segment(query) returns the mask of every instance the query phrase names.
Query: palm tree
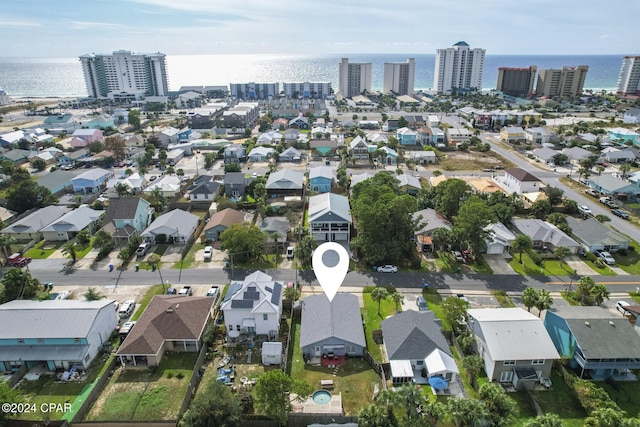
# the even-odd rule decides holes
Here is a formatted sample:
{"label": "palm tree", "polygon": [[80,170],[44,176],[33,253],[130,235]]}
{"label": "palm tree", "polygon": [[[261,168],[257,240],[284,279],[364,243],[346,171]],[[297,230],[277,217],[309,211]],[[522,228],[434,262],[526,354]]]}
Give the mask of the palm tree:
{"label": "palm tree", "polygon": [[532,248],[532,243],[531,239],[528,235],[518,234],[515,239],[512,246],[515,251],[519,252],[520,257],[519,258],[519,262],[522,263],[522,256],[523,252],[528,250]]}
{"label": "palm tree", "polygon": [[166,201],[165,197],[160,188],[156,186],[152,190],[151,194],[155,203],[155,204],[159,211],[163,211],[166,206]]}
{"label": "palm tree", "polygon": [[539,318],[542,311],[548,309],[553,303],[553,299],[551,296],[549,290],[542,289],[537,292],[537,297],[536,301],[535,306],[539,311]]}
{"label": "palm tree", "polygon": [[598,172],[598,175],[602,175],[600,174],[606,169],[602,166],[600,165],[599,164],[596,168]]}
{"label": "palm tree", "polygon": [[153,253],[147,258],[146,262],[154,268],[157,268],[159,275],[161,283],[164,289],[165,283],[162,277],[159,264],[160,264],[161,258],[157,253]]}
{"label": "palm tree", "polygon": [[398,394],[399,394],[405,408],[405,413],[407,420],[413,421],[421,417],[417,410],[424,400],[420,391],[415,383],[411,383],[411,384],[403,386]]}
{"label": "palm tree", "polygon": [[530,313],[531,308],[535,306],[538,298],[538,294],[536,290],[532,287],[527,287],[523,292],[522,297],[522,301],[525,306],[528,310]]}
{"label": "palm tree", "polygon": [[63,255],[67,255],[71,258],[73,263],[75,264],[77,257],[75,245],[75,243],[71,241],[67,241],[62,247],[61,252]]}
{"label": "palm tree", "polygon": [[557,257],[560,264],[560,267],[562,267],[564,259],[572,253],[570,249],[567,247],[563,246],[559,246],[554,249],[554,255]]}
{"label": "palm tree", "polygon": [[595,285],[594,280],[589,276],[584,276],[579,279],[577,286],[577,293],[581,300],[581,304],[584,305],[586,299],[590,297],[592,290]]}
{"label": "palm tree", "polygon": [[464,357],[463,362],[463,366],[467,371],[471,377],[475,378],[479,375],[482,370],[484,366],[484,361],[479,355],[475,354],[468,356]]}
{"label": "palm tree", "polygon": [[400,306],[404,300],[404,295],[396,291],[390,295],[391,300],[395,303],[396,311],[397,312],[399,312],[400,308]]}
{"label": "palm tree", "polygon": [[119,198],[124,198],[122,197],[127,196],[131,195],[129,187],[125,184],[120,182],[114,186],[114,188]]}
{"label": "palm tree", "polygon": [[629,163],[625,163],[621,165],[620,164],[619,171],[622,172],[622,177],[625,178],[627,173],[630,172],[631,168],[631,166]]}
{"label": "palm tree", "polygon": [[3,233],[0,237],[0,253],[1,251],[6,265],[8,262],[8,258],[12,253],[12,245],[16,243],[15,237]]}
{"label": "palm tree", "polygon": [[591,295],[596,303],[599,305],[605,300],[603,299],[609,299],[609,295],[610,293],[608,289],[605,285],[601,284],[596,284],[592,287],[591,291]]}
{"label": "palm tree", "polygon": [[377,312],[379,316],[380,314],[380,309],[381,301],[386,299],[388,297],[388,293],[387,289],[381,287],[377,287],[371,292],[371,296],[372,300],[378,303],[378,310]]}
{"label": "palm tree", "polygon": [[97,292],[95,288],[91,287],[89,287],[86,293],[83,294],[83,295],[87,301],[96,301],[101,299],[105,297],[105,296],[98,292]]}

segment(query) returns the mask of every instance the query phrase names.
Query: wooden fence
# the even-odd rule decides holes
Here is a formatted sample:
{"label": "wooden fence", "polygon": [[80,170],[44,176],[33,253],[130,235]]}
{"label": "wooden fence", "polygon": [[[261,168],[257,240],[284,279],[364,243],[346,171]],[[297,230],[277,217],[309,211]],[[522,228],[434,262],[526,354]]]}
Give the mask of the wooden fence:
{"label": "wooden fence", "polygon": [[89,411],[91,407],[98,397],[103,390],[110,378],[110,374],[114,369],[117,359],[116,357],[113,357],[107,367],[104,371],[103,375],[99,378],[93,388],[87,396],[85,400],[81,406],[72,419],[72,423],[75,423],[85,418]]}
{"label": "wooden fence", "polygon": [[196,361],[192,373],[182,404],[178,413],[178,419],[181,418],[184,413],[187,409],[190,403],[192,398],[194,397],[201,379],[202,374],[201,369],[203,365],[207,352],[207,345],[203,345]]}

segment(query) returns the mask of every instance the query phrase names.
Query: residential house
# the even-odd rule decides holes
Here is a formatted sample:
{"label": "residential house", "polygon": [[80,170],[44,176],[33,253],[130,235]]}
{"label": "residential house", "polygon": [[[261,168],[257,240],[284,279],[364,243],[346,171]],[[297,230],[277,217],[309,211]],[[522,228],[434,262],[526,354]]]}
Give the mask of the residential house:
{"label": "residential house", "polygon": [[139,235],[148,225],[152,217],[153,209],[148,201],[140,197],[130,197],[110,200],[103,222],[103,229],[111,234],[114,239],[117,243],[122,243],[127,242],[129,238],[135,235]]}
{"label": "residential house", "polygon": [[242,224],[245,220],[245,216],[242,212],[229,208],[217,212],[210,217],[203,230],[206,241],[216,241],[220,239],[220,234],[233,224]]}
{"label": "residential house", "polygon": [[42,237],[41,230],[49,224],[72,210],[68,207],[64,206],[51,205],[39,209],[32,213],[14,222],[2,230],[3,234],[13,237],[16,241],[34,240],[39,241]]}
{"label": "residential house", "polygon": [[344,361],[344,357],[361,357],[366,344],[362,318],[360,312],[360,304],[357,296],[349,293],[337,293],[331,302],[324,293],[305,297],[301,302],[300,344],[304,360],[309,363],[333,364],[339,364]]}
{"label": "residential house", "polygon": [[272,121],[272,129],[275,130],[284,130],[288,128],[288,122],[286,119],[282,118],[278,118]]}
{"label": "residential house", "polygon": [[286,130],[284,134],[285,142],[289,143],[297,141],[300,134],[300,130],[295,128],[291,128]]}
{"label": "residential house", "polygon": [[438,213],[433,209],[427,208],[413,213],[413,220],[418,222],[418,226],[415,233],[417,247],[420,252],[425,252],[434,251],[434,245],[431,237],[434,231],[441,228],[451,231],[452,228],[450,222],[442,215]]}
{"label": "residential house", "polygon": [[109,178],[113,176],[113,172],[111,171],[99,168],[93,168],[71,179],[71,182],[73,187],[73,191],[77,193],[81,192],[85,194],[90,193],[99,193],[106,187],[106,183]]}
{"label": "residential house", "polygon": [[70,152],[65,152],[58,158],[59,166],[75,166],[77,162],[82,159],[87,158],[91,156],[91,154],[88,149],[84,148]]}
{"label": "residential house", "polygon": [[178,135],[180,131],[179,129],[169,126],[161,131],[160,133],[156,134],[156,136],[160,142],[163,147],[167,147],[168,145],[177,143],[179,139]]}
{"label": "residential house", "polygon": [[612,163],[623,163],[635,161],[636,157],[634,153],[630,150],[623,150],[613,147],[607,147],[601,151],[600,157],[607,162]]}
{"label": "residential house", "polygon": [[415,131],[406,127],[402,127],[396,131],[396,136],[400,145],[405,146],[415,146],[417,143],[417,139],[418,133]]}
{"label": "residential house", "polygon": [[509,254],[512,244],[515,239],[515,235],[503,224],[500,221],[489,225],[483,229],[490,234],[485,239],[485,253],[490,254],[498,254],[505,255]]}
{"label": "residential house", "polygon": [[387,146],[383,146],[378,149],[382,151],[382,155],[380,157],[381,162],[386,165],[393,165],[397,163],[398,159],[398,153],[394,150],[390,148]]}
{"label": "residential house", "polygon": [[270,197],[287,196],[301,196],[304,188],[304,173],[294,170],[285,168],[277,171],[270,174],[266,184],[267,193]]}
{"label": "residential house", "polygon": [[231,283],[220,308],[224,316],[224,323],[227,328],[227,336],[235,338],[242,334],[268,335],[270,338],[277,339],[282,312],[283,283],[274,281],[272,277],[260,271],[256,271],[246,277],[243,282],[235,281]]}
{"label": "residential house", "polygon": [[388,119],[386,123],[384,124],[383,125],[383,131],[393,132],[394,131],[398,130],[399,126],[399,120],[397,119]]}
{"label": "residential house", "polygon": [[251,162],[266,162],[272,157],[274,153],[274,149],[270,147],[259,146],[252,149],[248,156],[248,160]]}
{"label": "residential house", "polygon": [[243,145],[239,144],[231,144],[226,146],[224,150],[224,164],[235,163],[244,163],[246,160],[246,149]]}
{"label": "residential house", "polygon": [[72,190],[73,186],[71,180],[83,172],[80,171],[67,171],[58,169],[36,179],[37,184],[46,188],[54,195],[58,195]]}
{"label": "residential house", "polygon": [[357,162],[363,161],[368,163],[370,159],[369,154],[369,145],[363,138],[358,135],[349,143],[349,153],[353,159]]}
{"label": "residential house", "polygon": [[126,137],[125,143],[127,147],[143,147],[145,143],[144,139],[141,135],[137,134],[135,135],[131,135]]}
{"label": "residential house", "polygon": [[22,139],[26,139],[26,135],[25,135],[24,131],[20,130],[10,132],[0,135],[0,146],[6,147],[12,144],[18,144]]}
{"label": "residential house", "polygon": [[309,144],[310,145],[312,157],[317,158],[322,158],[333,157],[337,155],[338,140],[334,139],[312,139]]}
{"label": "residential house", "polygon": [[624,113],[623,118],[623,123],[630,124],[640,124],[640,108],[630,108]]}
{"label": "residential house", "polygon": [[552,149],[548,147],[543,147],[541,148],[533,149],[532,153],[536,159],[544,163],[550,164],[554,162],[554,158],[556,155],[561,154],[559,151]]}
{"label": "residential house", "polygon": [[460,144],[466,144],[470,143],[470,139],[472,135],[471,131],[466,128],[462,127],[451,127],[446,129],[445,133],[448,144],[456,147]]}
{"label": "residential house", "polygon": [[352,222],[352,218],[350,213],[349,202],[346,196],[330,193],[323,193],[309,198],[308,218],[310,233],[318,242],[350,242],[350,230]]}
{"label": "residential house", "polygon": [[99,223],[100,218],[104,215],[104,211],[95,210],[85,205],[83,205],[63,215],[47,225],[40,230],[45,241],[68,241],[74,238],[81,230],[86,230],[93,234]]}
{"label": "residential house", "polygon": [[522,127],[514,126],[506,126],[501,129],[500,133],[500,137],[503,142],[513,143],[512,144],[525,142],[526,138],[525,132]]}
{"label": "residential house", "polygon": [[262,134],[257,138],[256,144],[261,145],[276,145],[281,143],[283,136],[280,132],[274,131],[270,131]]}
{"label": "residential house", "polygon": [[463,179],[470,185],[474,192],[482,194],[487,194],[495,192],[503,192],[505,191],[490,178],[483,178],[473,178],[471,179],[467,178]]}
{"label": "residential house", "polygon": [[120,345],[115,353],[122,366],[158,366],[165,352],[199,352],[203,345],[203,336],[207,326],[212,321],[211,316],[216,299],[207,297],[163,295],[155,295],[138,320],[135,326]]}
{"label": "residential house", "polygon": [[538,127],[531,127],[525,129],[525,140],[531,143],[536,144],[545,144],[550,143],[555,136],[554,132],[546,128]]}
{"label": "residential house", "polygon": [[186,92],[182,93],[175,98],[176,108],[191,108],[200,107],[202,104],[203,97],[202,93],[191,91]]}
{"label": "residential house", "polygon": [[[534,249],[544,249],[552,251],[561,246],[568,247],[572,253],[577,253],[580,248],[580,244],[559,229],[554,225],[540,219],[514,219],[512,223],[518,233],[527,235],[531,238]],[[566,218],[570,220],[571,216]]]}
{"label": "residential house", "polygon": [[83,125],[91,129],[105,129],[110,127],[113,128],[114,126],[114,120],[113,116],[107,116],[99,114]]}
{"label": "residential house", "polygon": [[230,198],[239,199],[243,197],[246,189],[254,179],[250,176],[246,176],[244,172],[229,172],[225,174],[224,179],[225,195]]}
{"label": "residential house", "polygon": [[419,178],[415,176],[403,173],[395,176],[395,177],[399,182],[399,186],[402,192],[406,194],[412,195],[416,196],[422,188]]}
{"label": "residential house", "polygon": [[171,166],[175,166],[178,162],[184,158],[186,147],[185,149],[177,148],[172,148],[167,154],[167,159],[166,157],[167,164]]}
{"label": "residential house", "polygon": [[95,357],[101,354],[103,344],[107,344],[118,323],[113,300],[103,299],[96,301],[64,300],[50,300],[40,301],[19,299],[0,305],[0,322],[3,326],[3,331],[0,335],[0,372],[18,372],[25,364],[27,370],[42,365],[49,371],[68,371],[73,368],[84,371],[90,366]]}
{"label": "residential house", "polygon": [[366,135],[366,140],[371,143],[375,145],[381,144],[385,145],[388,144],[388,138],[386,134],[385,133],[377,132],[373,132]]}
{"label": "residential house", "polygon": [[185,244],[191,240],[199,224],[199,217],[195,215],[180,209],[175,209],[167,213],[161,215],[156,218],[140,235],[144,241],[152,243],[172,243]]}
{"label": "residential house", "polygon": [[69,143],[70,146],[75,149],[82,148],[86,147],[92,143],[97,141],[101,141],[105,138],[102,130],[98,129],[78,129],[73,132],[71,141]]}
{"label": "residential house", "polygon": [[566,306],[547,311],[544,320],[544,324],[553,343],[562,357],[570,358],[570,366],[576,369],[580,378],[595,380],[624,380],[635,379],[629,371],[640,369],[640,337],[626,317],[621,316],[603,307]]}
{"label": "residential house", "polygon": [[538,191],[540,190],[541,181],[530,173],[520,168],[510,168],[505,170],[504,183],[511,191],[519,194]]}
{"label": "residential house", "polygon": [[640,142],[640,134],[632,130],[624,128],[611,128],[607,129],[609,138],[613,141],[618,141],[624,143],[629,142],[637,146]]}
{"label": "residential house", "polygon": [[107,185],[114,193],[114,189],[117,184],[121,184],[127,187],[129,191],[133,194],[139,194],[142,190],[146,182],[144,175],[139,175],[141,174],[137,172],[123,178],[121,179],[112,179]]}
{"label": "residential house", "polygon": [[591,252],[602,251],[615,252],[622,249],[628,249],[631,242],[629,238],[591,217],[584,220],[577,219],[573,217],[567,216],[567,222],[573,235],[579,243],[581,243],[585,250]]}
{"label": "residential house", "polygon": [[266,243],[271,244],[277,247],[280,243],[284,246],[287,241],[290,230],[290,221],[285,217],[277,216],[263,218],[255,224],[259,229],[268,235],[270,241]]}
{"label": "residential house", "polygon": [[589,177],[589,186],[596,191],[615,198],[621,198],[632,197],[640,193],[640,188],[637,186],[631,183],[611,175],[601,175],[597,176]]}
{"label": "residential house", "polygon": [[413,159],[416,163],[421,165],[430,164],[434,164],[438,163],[438,159],[436,153],[433,151],[411,151],[413,152],[407,153],[409,157]]}
{"label": "residential house", "polygon": [[46,117],[44,121],[42,126],[51,134],[56,135],[63,133],[70,134],[81,127],[71,113],[67,113],[65,114],[53,115]]}
{"label": "residential house", "polygon": [[550,377],[553,364],[560,356],[541,319],[521,308],[488,308],[484,309],[467,309],[468,319],[468,326],[475,339],[478,353],[482,357],[488,380],[492,382],[509,383],[517,389],[531,389],[542,380]]}
{"label": "residential house", "polygon": [[301,130],[310,130],[309,119],[303,116],[299,116],[294,118],[289,121],[289,128],[291,128]]}
{"label": "residential house", "polygon": [[0,161],[9,161],[17,165],[23,164],[27,162],[31,152],[28,150],[18,149],[15,149],[5,152],[0,155]]}
{"label": "residential house", "polygon": [[[189,191],[189,200],[193,202],[204,201],[212,202],[217,196],[219,194],[222,187],[221,183],[210,179],[205,180],[200,180],[200,182],[195,182],[192,186]],[[211,178],[213,177],[206,177]]]}
{"label": "residential house", "polygon": [[352,175],[351,177],[350,184],[350,191],[352,192],[356,185],[374,176],[376,174],[369,172],[365,172],[361,174]]}
{"label": "residential house", "polygon": [[578,146],[568,148],[564,148],[561,152],[569,157],[570,160],[576,163],[578,163],[590,157],[595,156],[593,152],[589,151]]}
{"label": "residential house", "polygon": [[36,151],[32,150],[29,156],[29,161],[32,161],[36,159],[40,159],[44,161],[47,166],[53,163],[57,163],[57,159],[63,155],[63,151],[55,147],[50,147],[45,149]]}
{"label": "residential house", "polygon": [[320,166],[309,169],[309,186],[311,191],[319,192],[322,193],[326,192],[330,192],[332,187],[335,185],[334,173],[332,168],[327,166]]}
{"label": "residential house", "polygon": [[442,324],[432,311],[420,312],[412,310],[406,310],[386,319],[381,322],[381,327],[386,358],[389,362],[392,382],[396,384],[411,382],[422,384],[426,384],[431,377],[439,376],[451,383],[456,381],[459,371],[448,344],[442,332]]}
{"label": "residential house", "polygon": [[288,147],[288,148],[282,151],[278,156],[278,161],[281,162],[300,162],[302,157],[302,153],[294,147]]}
{"label": "residential house", "polygon": [[149,195],[153,195],[156,190],[157,189],[163,197],[168,198],[172,198],[176,196],[180,191],[182,186],[182,181],[179,176],[168,175],[164,175],[159,178],[148,186],[143,190],[144,194]]}

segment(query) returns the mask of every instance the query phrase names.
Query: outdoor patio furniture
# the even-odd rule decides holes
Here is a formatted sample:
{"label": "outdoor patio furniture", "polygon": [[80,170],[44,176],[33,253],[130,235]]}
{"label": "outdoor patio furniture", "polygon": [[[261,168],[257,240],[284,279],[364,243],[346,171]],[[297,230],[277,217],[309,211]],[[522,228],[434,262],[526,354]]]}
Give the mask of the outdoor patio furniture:
{"label": "outdoor patio furniture", "polygon": [[334,383],[333,385],[333,380],[321,380],[321,388],[324,389],[333,389]]}

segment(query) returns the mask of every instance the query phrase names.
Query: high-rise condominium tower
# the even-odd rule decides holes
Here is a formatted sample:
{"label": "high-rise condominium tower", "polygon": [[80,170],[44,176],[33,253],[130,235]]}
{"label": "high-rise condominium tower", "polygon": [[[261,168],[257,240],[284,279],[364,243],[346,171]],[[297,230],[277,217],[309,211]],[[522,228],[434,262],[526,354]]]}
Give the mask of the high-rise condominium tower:
{"label": "high-rise condominium tower", "polygon": [[485,50],[478,48],[471,49],[466,42],[462,41],[457,43],[450,48],[442,49],[438,49],[436,55],[434,84],[438,93],[451,94],[454,88],[457,90],[481,90],[484,62]]}
{"label": "high-rise condominium tower", "polygon": [[98,98],[139,99],[145,96],[168,96],[168,82],[165,55],[161,53],[143,54],[132,53],[131,51],[119,50],[110,54],[89,54],[80,56],[86,85],[89,97]]}
{"label": "high-rise condominium tower", "polygon": [[348,58],[342,58],[342,59],[339,65],[339,90],[342,95],[348,98],[361,94],[364,91],[371,91],[372,71],[372,63],[349,63]]}
{"label": "high-rise condominium tower", "polygon": [[392,92],[398,95],[411,95],[414,91],[415,69],[415,63],[414,58],[408,58],[407,62],[399,63],[384,63],[384,72],[383,93],[390,93]]}
{"label": "high-rise condominium tower", "polygon": [[640,56],[625,56],[623,60],[617,86],[617,93],[620,95],[640,95]]}
{"label": "high-rise condominium tower", "polygon": [[527,68],[522,68],[500,67],[498,70],[498,79],[496,89],[507,95],[522,97],[525,97],[533,93],[537,69],[537,66],[531,66]]}
{"label": "high-rise condominium tower", "polygon": [[582,94],[585,80],[589,67],[585,65],[574,67],[570,67],[566,66],[561,69],[547,69],[539,71],[536,87],[536,95],[554,98],[573,98]]}

